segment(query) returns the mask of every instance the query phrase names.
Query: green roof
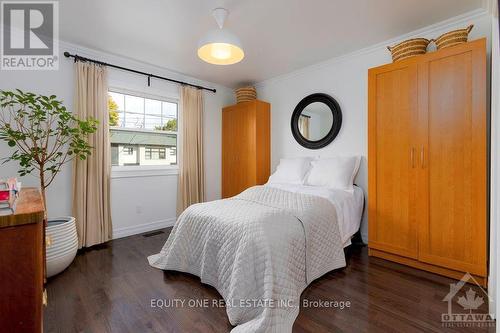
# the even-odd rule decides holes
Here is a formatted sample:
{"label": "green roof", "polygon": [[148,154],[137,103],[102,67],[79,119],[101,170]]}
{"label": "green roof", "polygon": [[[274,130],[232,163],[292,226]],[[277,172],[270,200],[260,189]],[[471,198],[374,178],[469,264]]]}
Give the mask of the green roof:
{"label": "green roof", "polygon": [[172,146],[176,146],[176,135],[174,134],[164,133],[159,131],[157,132],[152,131],[150,132],[144,132],[132,130],[118,129],[111,129],[110,131],[111,133],[110,140],[112,144],[140,145],[149,145]]}

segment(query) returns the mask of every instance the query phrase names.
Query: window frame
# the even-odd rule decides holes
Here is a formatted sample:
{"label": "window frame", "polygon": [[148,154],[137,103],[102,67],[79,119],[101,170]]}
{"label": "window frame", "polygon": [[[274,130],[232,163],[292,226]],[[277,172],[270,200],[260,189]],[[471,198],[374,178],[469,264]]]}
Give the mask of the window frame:
{"label": "window frame", "polygon": [[122,149],[124,149],[124,153],[126,149],[126,155],[133,155],[134,149],[134,147],[133,147],[129,145],[130,146],[126,146]]}
{"label": "window frame", "polygon": [[[155,176],[178,175],[179,171],[179,157],[178,153],[180,148],[182,135],[181,130],[180,103],[179,99],[171,96],[153,94],[111,86],[112,87],[108,87],[108,92],[123,94],[141,98],[157,100],[164,102],[175,103],[177,106],[177,131],[162,131],[166,134],[175,134],[177,139],[176,152],[177,164],[173,165],[145,165],[123,166],[111,166],[111,178],[122,178],[146,176]],[[158,131],[142,128],[129,128],[116,126],[110,127],[110,129],[125,130],[129,131],[130,130],[141,132],[156,132]],[[144,113],[144,117],[150,114]]]}
{"label": "window frame", "polygon": [[[149,146],[145,146],[145,159],[148,160],[159,160],[166,159],[166,148],[162,147]],[[158,154],[158,158],[153,158],[156,154],[157,152]],[[163,158],[162,156],[163,154]]]}

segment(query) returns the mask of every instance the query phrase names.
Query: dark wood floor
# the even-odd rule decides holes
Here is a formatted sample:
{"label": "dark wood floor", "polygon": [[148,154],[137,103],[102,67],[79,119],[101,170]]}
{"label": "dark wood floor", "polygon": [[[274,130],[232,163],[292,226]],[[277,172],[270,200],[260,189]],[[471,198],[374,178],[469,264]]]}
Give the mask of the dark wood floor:
{"label": "dark wood floor", "polygon": [[[204,332],[227,332],[231,330],[224,308],[211,307],[205,308],[180,307],[159,309],[151,307],[151,299],[158,299],[213,300],[221,298],[216,290],[200,283],[198,277],[176,272],[165,272],[149,267],[145,256],[159,252],[167,237],[169,230],[164,233],[148,237],[140,235],[116,240],[90,250],[79,253],[73,264],[64,272],[48,281],[48,301],[44,321],[45,332]],[[348,264],[345,269],[334,271],[312,283],[302,294],[302,299],[330,301],[350,301],[352,307],[341,310],[330,308],[302,308],[293,328],[295,332],[494,332],[494,328],[443,328],[441,324],[441,313],[447,312],[447,304],[442,300],[449,291],[449,285],[453,280],[367,256],[367,247],[351,247],[347,254]],[[486,311],[486,304],[481,309]]]}

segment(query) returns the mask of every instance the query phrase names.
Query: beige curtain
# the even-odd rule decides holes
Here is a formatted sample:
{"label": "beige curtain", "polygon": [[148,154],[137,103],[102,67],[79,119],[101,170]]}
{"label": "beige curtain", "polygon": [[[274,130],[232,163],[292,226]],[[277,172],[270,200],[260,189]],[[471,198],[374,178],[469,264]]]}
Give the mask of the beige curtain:
{"label": "beige curtain", "polygon": [[178,190],[177,203],[177,214],[180,215],[185,208],[192,204],[204,201],[204,173],[203,150],[203,94],[201,90],[196,88],[185,86],[181,86],[180,97],[180,123],[182,128],[181,133],[181,140],[182,140],[180,153]]}
{"label": "beige curtain", "polygon": [[300,115],[302,116],[299,117],[298,128],[299,126],[299,131],[305,139],[309,139],[310,133],[309,126],[310,118],[305,116]]}
{"label": "beige curtain", "polygon": [[79,118],[85,119],[91,116],[99,121],[97,132],[89,136],[89,143],[93,148],[91,155],[85,160],[75,159],[73,165],[73,214],[76,219],[79,247],[87,247],[105,242],[111,239],[112,229],[110,206],[110,153],[109,130],[109,119],[107,103],[108,98],[107,71],[105,67],[88,63],[76,62],[76,86],[74,106],[74,110]]}

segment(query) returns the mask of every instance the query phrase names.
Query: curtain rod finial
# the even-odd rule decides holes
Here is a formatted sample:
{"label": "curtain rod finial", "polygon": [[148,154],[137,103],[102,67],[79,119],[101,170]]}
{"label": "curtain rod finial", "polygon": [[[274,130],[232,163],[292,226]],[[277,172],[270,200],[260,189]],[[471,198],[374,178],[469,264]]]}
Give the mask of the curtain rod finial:
{"label": "curtain rod finial", "polygon": [[64,56],[68,58],[69,56],[70,58],[70,53],[66,51],[62,54],[64,54]]}

